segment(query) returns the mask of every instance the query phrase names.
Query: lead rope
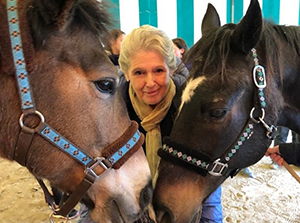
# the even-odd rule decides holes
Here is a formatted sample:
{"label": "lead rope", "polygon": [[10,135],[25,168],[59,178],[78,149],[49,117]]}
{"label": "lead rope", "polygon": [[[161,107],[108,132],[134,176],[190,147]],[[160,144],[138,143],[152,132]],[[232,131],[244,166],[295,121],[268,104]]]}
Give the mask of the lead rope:
{"label": "lead rope", "polygon": [[286,169],[298,182],[299,184],[300,182],[300,178],[299,176],[288,163],[284,160],[282,164]]}

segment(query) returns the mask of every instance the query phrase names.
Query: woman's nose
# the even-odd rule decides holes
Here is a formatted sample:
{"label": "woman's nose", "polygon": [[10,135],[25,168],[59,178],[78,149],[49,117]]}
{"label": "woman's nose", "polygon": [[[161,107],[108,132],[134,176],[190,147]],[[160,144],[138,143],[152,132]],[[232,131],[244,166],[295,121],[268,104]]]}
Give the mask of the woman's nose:
{"label": "woman's nose", "polygon": [[150,87],[154,86],[155,82],[154,81],[154,77],[152,73],[148,73],[146,76],[146,86],[149,87]]}

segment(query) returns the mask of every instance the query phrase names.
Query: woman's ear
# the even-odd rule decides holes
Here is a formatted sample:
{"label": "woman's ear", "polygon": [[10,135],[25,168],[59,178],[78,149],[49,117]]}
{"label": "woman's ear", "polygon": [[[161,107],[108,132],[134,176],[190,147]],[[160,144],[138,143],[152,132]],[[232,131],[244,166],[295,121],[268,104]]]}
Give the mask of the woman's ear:
{"label": "woman's ear", "polygon": [[183,53],[184,55],[185,50],[183,47],[180,51],[182,56]]}
{"label": "woman's ear", "polygon": [[129,82],[130,81],[129,76],[128,74],[125,74],[126,81]]}

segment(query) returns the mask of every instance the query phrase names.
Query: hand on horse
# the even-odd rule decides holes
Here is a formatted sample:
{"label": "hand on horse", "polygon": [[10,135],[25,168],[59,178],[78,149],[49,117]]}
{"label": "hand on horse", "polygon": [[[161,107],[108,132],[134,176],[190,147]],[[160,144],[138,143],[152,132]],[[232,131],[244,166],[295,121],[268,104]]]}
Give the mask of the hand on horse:
{"label": "hand on horse", "polygon": [[279,149],[279,145],[276,145],[278,146],[268,148],[268,149],[265,155],[268,156],[270,156],[272,160],[278,164],[278,165],[282,166],[283,164],[284,159],[282,157],[280,154]]}

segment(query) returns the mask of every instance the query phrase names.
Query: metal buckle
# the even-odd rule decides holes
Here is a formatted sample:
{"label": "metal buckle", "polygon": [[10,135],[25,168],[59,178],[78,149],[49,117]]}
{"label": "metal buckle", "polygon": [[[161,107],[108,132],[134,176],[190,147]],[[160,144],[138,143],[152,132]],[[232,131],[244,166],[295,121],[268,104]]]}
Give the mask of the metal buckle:
{"label": "metal buckle", "polygon": [[253,114],[256,108],[254,107],[253,107],[250,112],[250,116],[251,120],[255,122],[257,125],[259,123],[261,119],[264,119],[265,115],[265,111],[262,107],[261,110],[261,117],[258,118],[258,120],[253,117]]}
{"label": "metal buckle", "polygon": [[[264,67],[260,65],[256,65],[253,70],[253,77],[255,85],[260,89],[264,89],[266,86],[267,85],[266,80],[265,72]],[[259,80],[263,82],[262,86],[261,84],[260,86],[257,81],[257,76],[256,74],[258,70],[260,70],[262,74],[262,80]]]}
{"label": "metal buckle", "polygon": [[213,165],[212,169],[209,171],[208,172],[213,176],[222,176],[222,173],[225,168],[227,169],[228,168],[228,164],[226,162],[225,164],[220,162],[220,158],[218,158],[218,159],[214,161],[212,165]]}
{"label": "metal buckle", "polygon": [[[54,217],[55,212],[51,212],[49,216],[49,221],[50,223],[54,223],[57,222],[53,219],[55,218],[59,220],[56,220],[60,222],[60,223],[65,223],[69,222],[69,218],[68,217],[60,216]],[[63,219],[63,222],[62,221]]]}
{"label": "metal buckle", "polygon": [[[105,176],[105,175],[108,171],[109,169],[110,171],[111,167],[107,167],[103,162],[105,160],[107,160],[103,157],[97,157],[94,159],[95,161],[91,166],[86,168],[85,173],[88,174],[92,175],[95,178],[99,179]],[[104,170],[105,171],[100,174],[102,175],[97,175],[94,170],[99,164]]]}
{"label": "metal buckle", "polygon": [[259,118],[261,123],[262,123],[265,128],[266,128],[267,132],[266,136],[270,139],[273,139],[275,135],[276,131],[277,133],[277,128],[273,125],[269,126],[263,119]]}
{"label": "metal buckle", "polygon": [[[32,133],[36,132],[36,131],[41,124],[45,122],[45,119],[42,113],[36,110],[32,111],[34,112],[23,113],[20,117],[19,120],[19,124],[22,129],[27,132]],[[39,126],[38,124],[35,128],[31,128],[24,125],[24,118],[30,115],[37,115],[39,117],[40,121]]]}

